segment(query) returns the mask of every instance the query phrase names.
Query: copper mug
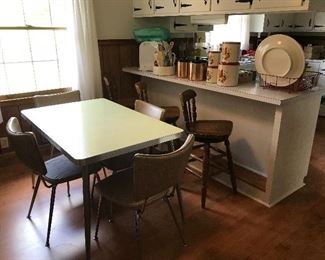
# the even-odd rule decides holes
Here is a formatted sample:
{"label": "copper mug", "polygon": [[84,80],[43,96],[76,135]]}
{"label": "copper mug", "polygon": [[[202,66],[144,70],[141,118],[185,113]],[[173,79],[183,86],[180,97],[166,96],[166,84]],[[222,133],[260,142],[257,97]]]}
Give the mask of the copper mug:
{"label": "copper mug", "polygon": [[196,61],[191,61],[189,67],[189,79],[193,81],[202,81],[206,79],[206,73],[207,65],[207,61],[201,60],[194,60]]}
{"label": "copper mug", "polygon": [[188,69],[189,71],[188,61],[185,59],[180,59],[179,61],[178,59],[177,66],[177,77],[182,78],[188,78]]}

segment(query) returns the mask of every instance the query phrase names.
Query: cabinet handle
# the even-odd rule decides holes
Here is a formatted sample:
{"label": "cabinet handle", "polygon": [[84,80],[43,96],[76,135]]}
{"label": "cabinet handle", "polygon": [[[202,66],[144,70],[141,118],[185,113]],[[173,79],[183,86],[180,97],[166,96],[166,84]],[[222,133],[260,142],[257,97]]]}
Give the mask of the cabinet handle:
{"label": "cabinet handle", "polygon": [[295,28],[300,28],[305,26],[299,25],[294,25]]}
{"label": "cabinet handle", "polygon": [[279,28],[280,26],[280,25],[276,25],[272,27]]}
{"label": "cabinet handle", "polygon": [[151,10],[152,8],[152,0],[149,0],[148,3],[148,4]]}
{"label": "cabinet handle", "polygon": [[134,12],[137,11],[141,11],[143,9],[139,8],[134,8]]}
{"label": "cabinet handle", "polygon": [[181,4],[181,8],[190,7],[193,5],[191,4]]}
{"label": "cabinet handle", "polygon": [[284,22],[283,18],[281,22],[281,27],[283,27],[285,22]]}
{"label": "cabinet handle", "polygon": [[309,28],[312,24],[312,19],[310,17],[309,24]]}
{"label": "cabinet handle", "polygon": [[267,25],[265,26],[269,27],[270,23],[270,21],[271,20],[267,19],[267,24],[266,22]]}
{"label": "cabinet handle", "polygon": [[[236,3],[250,3],[252,5],[253,0],[235,0]],[[219,3],[219,0],[218,1]]]}
{"label": "cabinet handle", "polygon": [[188,25],[186,24],[176,23],[175,21],[174,26],[174,28],[179,27],[183,27]]}
{"label": "cabinet handle", "polygon": [[325,27],[325,26],[321,25],[314,25],[314,28],[320,28]]}
{"label": "cabinet handle", "polygon": [[208,1],[209,0],[204,0],[204,4],[207,5]]}
{"label": "cabinet handle", "polygon": [[162,9],[166,7],[162,6],[157,6],[154,8],[158,9]]}
{"label": "cabinet handle", "polygon": [[177,7],[177,0],[173,0],[174,6],[175,7]]}

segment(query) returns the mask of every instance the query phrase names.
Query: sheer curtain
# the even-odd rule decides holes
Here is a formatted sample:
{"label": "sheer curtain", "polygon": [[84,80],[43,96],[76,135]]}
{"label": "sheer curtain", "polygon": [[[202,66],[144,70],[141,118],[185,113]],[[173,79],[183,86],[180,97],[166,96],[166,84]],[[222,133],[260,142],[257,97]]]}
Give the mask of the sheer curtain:
{"label": "sheer curtain", "polygon": [[228,18],[228,24],[214,25],[214,31],[207,33],[207,40],[216,50],[222,42],[226,41],[230,41],[241,42],[241,49],[249,49],[250,27],[250,15],[230,15]]}
{"label": "sheer curtain", "polygon": [[75,48],[76,72],[76,76],[74,82],[74,88],[80,90],[82,99],[84,100],[102,97],[101,77],[100,70],[99,54],[93,5],[93,1],[85,0],[71,0],[71,8],[72,18],[70,22],[69,28],[73,35]]}

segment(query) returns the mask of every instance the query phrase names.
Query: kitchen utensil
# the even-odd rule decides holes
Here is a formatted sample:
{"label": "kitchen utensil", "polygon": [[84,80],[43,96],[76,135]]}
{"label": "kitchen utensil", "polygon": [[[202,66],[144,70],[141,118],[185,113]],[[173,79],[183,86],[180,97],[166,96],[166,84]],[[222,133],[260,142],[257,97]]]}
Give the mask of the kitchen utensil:
{"label": "kitchen utensil", "polygon": [[207,61],[203,60],[193,60],[195,61],[191,61],[189,67],[189,79],[193,81],[201,81],[205,80],[206,76]]}
{"label": "kitchen utensil", "polygon": [[217,83],[218,79],[218,67],[208,67],[207,70],[206,81],[209,83]]}
{"label": "kitchen utensil", "polygon": [[218,66],[218,65],[220,61],[221,56],[221,52],[219,51],[210,51],[208,54],[208,66],[214,67]]}
{"label": "kitchen utensil", "polygon": [[255,61],[256,67],[257,72],[261,74],[262,79],[267,83],[279,87],[285,87],[296,82],[300,78],[304,71],[305,67],[305,63],[304,52],[301,46],[294,39],[290,37],[285,35],[277,34],[278,35],[273,35],[267,38],[261,42],[256,51]]}
{"label": "kitchen utensil", "polygon": [[217,83],[219,86],[228,87],[238,86],[239,68],[239,63],[233,63],[229,64],[220,64],[218,67],[218,78]]}
{"label": "kitchen utensil", "polygon": [[235,63],[239,61],[240,51],[240,42],[224,42],[222,43],[221,52],[221,62],[224,63]]}

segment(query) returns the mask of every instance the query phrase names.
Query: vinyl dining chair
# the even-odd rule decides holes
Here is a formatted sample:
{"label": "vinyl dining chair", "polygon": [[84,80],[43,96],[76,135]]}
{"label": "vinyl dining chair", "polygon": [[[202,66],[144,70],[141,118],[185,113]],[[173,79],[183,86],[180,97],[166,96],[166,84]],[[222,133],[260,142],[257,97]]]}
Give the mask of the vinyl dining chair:
{"label": "vinyl dining chair", "polygon": [[[66,103],[77,102],[81,100],[80,95],[80,91],[78,90],[74,90],[76,91],[72,91],[66,92],[53,94],[43,95],[35,95],[33,98],[35,108],[36,107],[40,107],[53,105],[62,104]],[[53,158],[55,148],[52,144],[51,147],[50,158]],[[70,196],[70,186],[68,181],[67,183],[67,188],[68,196]],[[34,189],[35,183],[35,179],[33,174],[32,177],[32,185]]]}
{"label": "vinyl dining chair", "polygon": [[[27,217],[30,219],[31,213],[41,181],[44,185],[44,186],[51,189],[51,194],[49,215],[47,233],[46,242],[45,246],[49,247],[49,243],[52,220],[57,185],[78,179],[82,177],[82,171],[80,167],[75,165],[67,158],[63,155],[61,155],[44,162],[38,146],[36,138],[33,132],[22,132],[18,119],[12,116],[7,123],[6,130],[10,143],[17,156],[37,177],[37,179],[29,209]],[[101,169],[101,165],[91,165],[89,168],[89,173],[96,173]]]}
{"label": "vinyl dining chair", "polygon": [[[105,168],[109,169],[114,173],[116,173],[127,168],[133,167],[132,166],[134,154],[138,152],[143,152],[147,150],[142,150],[140,151],[134,152],[115,157],[104,161],[102,163]],[[161,108],[141,100],[136,100],[134,106],[136,111],[143,114],[151,117],[158,120],[162,120],[164,117],[165,110]],[[95,176],[93,176],[97,178],[97,182],[101,180]],[[93,195],[94,187],[93,186],[92,193],[92,197]],[[93,182],[93,185],[95,185],[95,182]]]}
{"label": "vinyl dining chair", "polygon": [[98,231],[104,202],[106,201],[134,210],[135,214],[135,228],[137,242],[139,246],[139,222],[144,211],[147,206],[161,199],[167,204],[178,231],[183,244],[186,245],[183,235],[169,200],[171,196],[171,189],[176,188],[181,212],[184,217],[183,210],[180,186],[182,179],[192,148],[194,141],[194,135],[189,135],[183,145],[177,150],[170,153],[157,155],[158,154],[134,154],[133,167],[122,171],[118,174],[110,176],[96,184],[96,188],[100,195],[98,207],[96,229],[94,239],[98,240]]}

